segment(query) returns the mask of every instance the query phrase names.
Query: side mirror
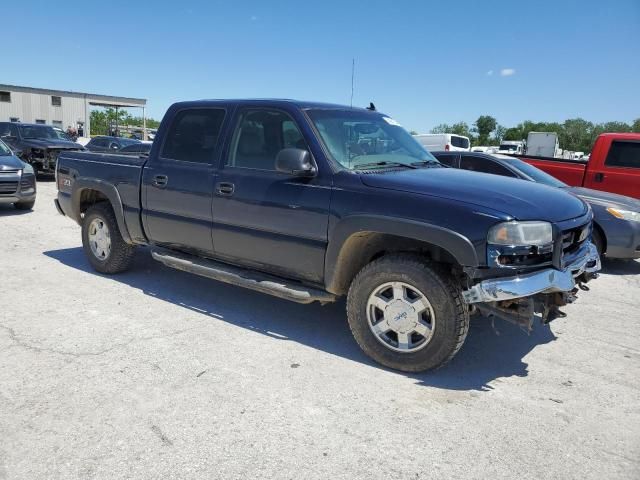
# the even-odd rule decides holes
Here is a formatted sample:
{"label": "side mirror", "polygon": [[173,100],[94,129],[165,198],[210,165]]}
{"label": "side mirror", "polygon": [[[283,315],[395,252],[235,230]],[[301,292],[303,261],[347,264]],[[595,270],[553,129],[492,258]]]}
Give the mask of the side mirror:
{"label": "side mirror", "polygon": [[295,148],[286,148],[277,153],[275,164],[276,170],[297,177],[314,177],[317,172],[316,168],[311,158],[311,154],[306,150]]}

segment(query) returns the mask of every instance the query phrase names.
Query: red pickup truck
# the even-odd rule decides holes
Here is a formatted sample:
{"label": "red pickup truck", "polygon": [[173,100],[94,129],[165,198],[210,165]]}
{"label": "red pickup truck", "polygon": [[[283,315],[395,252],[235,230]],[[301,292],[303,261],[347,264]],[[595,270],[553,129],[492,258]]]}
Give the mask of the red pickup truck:
{"label": "red pickup truck", "polygon": [[580,186],[624,195],[640,199],[640,133],[604,133],[597,137],[588,162],[553,158],[518,155],[518,157],[555,177],[571,186]]}

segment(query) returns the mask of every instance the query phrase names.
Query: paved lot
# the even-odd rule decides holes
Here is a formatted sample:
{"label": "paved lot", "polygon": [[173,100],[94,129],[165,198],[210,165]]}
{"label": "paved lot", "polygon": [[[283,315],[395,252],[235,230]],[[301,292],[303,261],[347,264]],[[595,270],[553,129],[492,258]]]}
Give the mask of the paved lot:
{"label": "paved lot", "polygon": [[640,262],[607,262],[605,274],[549,328],[538,326],[530,337],[508,324],[476,321],[461,352],[450,365],[432,374],[406,375],[376,367],[359,351],[346,326],[343,303],[324,307],[298,305],[164,268],[142,250],[131,273],[110,277],[94,274],[82,254],[79,227],[57,214],[52,204],[54,183],[41,182],[35,212],[19,213],[9,206],[0,206],[0,443],[0,479],[91,479],[290,478],[294,479],[541,478],[640,478]]}

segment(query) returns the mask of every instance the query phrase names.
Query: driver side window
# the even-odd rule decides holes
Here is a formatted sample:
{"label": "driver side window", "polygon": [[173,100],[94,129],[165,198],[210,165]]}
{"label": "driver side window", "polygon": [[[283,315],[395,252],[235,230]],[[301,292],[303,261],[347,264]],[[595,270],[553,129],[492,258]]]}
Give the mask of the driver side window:
{"label": "driver side window", "polygon": [[281,111],[261,109],[259,110],[248,110],[242,113],[234,134],[226,165],[235,167],[275,171],[275,160],[279,151],[285,148],[297,148],[309,150],[297,125],[289,115]]}

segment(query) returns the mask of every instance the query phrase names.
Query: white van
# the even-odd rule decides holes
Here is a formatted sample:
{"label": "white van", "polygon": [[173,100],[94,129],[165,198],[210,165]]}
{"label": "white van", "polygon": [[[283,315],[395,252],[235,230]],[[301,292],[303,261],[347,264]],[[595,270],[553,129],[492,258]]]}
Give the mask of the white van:
{"label": "white van", "polygon": [[470,151],[470,141],[468,137],[454,134],[417,134],[415,136],[416,140],[424,146],[428,151]]}

